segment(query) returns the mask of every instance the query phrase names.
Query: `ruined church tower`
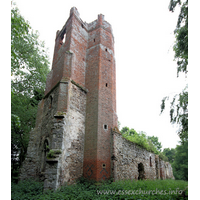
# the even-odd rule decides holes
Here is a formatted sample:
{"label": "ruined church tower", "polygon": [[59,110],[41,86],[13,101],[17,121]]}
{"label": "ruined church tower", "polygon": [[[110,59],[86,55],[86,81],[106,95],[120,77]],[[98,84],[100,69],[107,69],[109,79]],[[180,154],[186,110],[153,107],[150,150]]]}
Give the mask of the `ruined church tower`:
{"label": "ruined church tower", "polygon": [[77,8],[71,8],[69,18],[61,30],[56,33],[55,45],[53,61],[51,70],[47,77],[45,95],[39,104],[35,128],[31,131],[29,144],[26,158],[23,164],[21,171],[20,179],[24,179],[28,177],[37,177],[44,181],[44,189],[57,188],[65,182],[71,183],[81,176],[98,181],[111,178],[112,174],[111,154],[112,152],[112,137],[111,130],[117,126],[116,103],[116,76],[114,50],[114,40],[111,25],[105,21],[102,14],[98,15],[98,19],[90,23],[83,22],[80,17]]}
{"label": "ruined church tower", "polygon": [[111,178],[115,181],[129,179],[133,180],[144,179],[160,179],[173,178],[173,171],[170,163],[163,161],[159,156],[136,144],[125,139],[117,128],[116,101],[116,76],[114,50],[114,40],[111,25],[105,21],[102,14],[98,15],[98,19],[90,23],[83,22],[80,18],[77,10],[74,6],[70,11],[69,18],[61,30],[56,33],[55,45],[53,61],[51,70],[47,77],[45,94],[38,106],[35,128],[30,132],[30,136],[26,159],[23,163],[20,174],[20,179],[35,178],[44,181],[44,189],[56,189],[65,183],[72,184],[79,178],[83,176],[88,179],[99,181]]}

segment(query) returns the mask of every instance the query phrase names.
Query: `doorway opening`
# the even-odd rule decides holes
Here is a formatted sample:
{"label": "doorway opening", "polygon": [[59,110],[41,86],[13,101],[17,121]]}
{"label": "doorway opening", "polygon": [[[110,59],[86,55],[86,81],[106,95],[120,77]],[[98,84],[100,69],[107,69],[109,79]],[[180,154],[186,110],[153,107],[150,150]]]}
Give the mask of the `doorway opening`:
{"label": "doorway opening", "polygon": [[145,175],[144,166],[142,163],[139,163],[138,166],[138,174],[139,172],[138,180],[144,180],[145,179]]}

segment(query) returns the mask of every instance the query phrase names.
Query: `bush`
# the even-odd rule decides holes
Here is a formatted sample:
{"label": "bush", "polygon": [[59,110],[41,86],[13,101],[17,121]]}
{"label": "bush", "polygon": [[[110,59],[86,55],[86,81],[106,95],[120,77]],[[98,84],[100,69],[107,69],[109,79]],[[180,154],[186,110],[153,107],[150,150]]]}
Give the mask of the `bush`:
{"label": "bush", "polygon": [[148,140],[146,135],[143,132],[139,133],[135,132],[135,133],[131,135],[128,133],[126,133],[122,134],[123,137],[128,140],[135,143],[143,148],[144,148],[149,151],[154,152],[156,154],[158,154],[159,153],[155,146]]}
{"label": "bush", "polygon": [[42,194],[43,192],[43,182],[37,182],[33,180],[26,180],[24,181],[19,181],[18,184],[12,183],[11,184],[11,199],[13,200],[30,199],[36,199],[37,196]]}
{"label": "bush", "polygon": [[[17,184],[12,184],[11,193],[13,200],[17,199],[24,200],[22,199],[54,200],[58,199],[59,200],[76,200],[74,199],[81,200],[118,199],[146,199],[150,200],[157,199],[164,199],[169,200],[182,199],[185,194],[187,200],[187,194],[188,194],[186,181],[166,180],[152,180],[140,181],[123,180],[114,182],[106,181],[102,182],[98,184],[91,181],[86,180],[82,177],[77,184],[71,185],[67,185],[63,186],[54,192],[49,190],[43,193],[43,183],[39,182],[31,181],[22,181]],[[180,190],[184,190],[185,188],[184,194],[180,194],[179,195]],[[156,192],[157,190],[157,194],[152,194],[153,190]],[[133,192],[136,193],[136,190],[138,194],[133,194]],[[167,192],[169,194],[163,194]]]}

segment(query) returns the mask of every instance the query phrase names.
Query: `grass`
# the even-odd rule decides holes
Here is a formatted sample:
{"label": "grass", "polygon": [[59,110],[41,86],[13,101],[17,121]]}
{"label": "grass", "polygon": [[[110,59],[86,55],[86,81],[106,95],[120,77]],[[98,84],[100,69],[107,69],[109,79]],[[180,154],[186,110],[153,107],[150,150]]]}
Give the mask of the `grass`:
{"label": "grass", "polygon": [[[187,186],[189,182],[178,180],[156,180],[134,181],[128,180],[112,182],[103,182],[100,184],[95,184],[86,180],[82,179],[77,184],[71,185],[67,185],[63,186],[54,192],[50,190],[43,192],[43,183],[29,180],[30,181],[22,181],[17,184],[11,183],[11,199],[14,200],[18,199],[22,200],[24,199],[53,200],[57,199],[62,200],[72,200],[83,200],[114,199],[124,199],[122,200],[131,199],[143,200],[160,199],[172,200],[179,199],[189,199],[186,197],[184,198],[183,196],[188,194]],[[185,190],[183,195],[178,194]]]}

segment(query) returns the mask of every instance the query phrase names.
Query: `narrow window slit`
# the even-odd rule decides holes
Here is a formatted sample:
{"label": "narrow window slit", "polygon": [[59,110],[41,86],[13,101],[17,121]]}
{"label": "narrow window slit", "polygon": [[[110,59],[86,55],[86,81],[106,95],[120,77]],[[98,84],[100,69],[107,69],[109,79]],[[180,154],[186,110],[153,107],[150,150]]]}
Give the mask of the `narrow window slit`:
{"label": "narrow window slit", "polygon": [[150,158],[150,167],[152,167],[151,155]]}

